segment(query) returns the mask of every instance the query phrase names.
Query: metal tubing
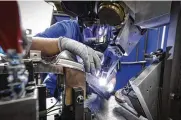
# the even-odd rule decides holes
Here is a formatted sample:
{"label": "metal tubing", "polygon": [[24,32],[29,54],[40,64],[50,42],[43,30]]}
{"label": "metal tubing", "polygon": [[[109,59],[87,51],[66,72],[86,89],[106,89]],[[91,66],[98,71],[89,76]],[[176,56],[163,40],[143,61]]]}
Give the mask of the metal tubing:
{"label": "metal tubing", "polygon": [[136,64],[144,64],[148,62],[146,61],[136,61],[132,62],[122,62],[120,63],[124,65],[125,63],[125,65]]}

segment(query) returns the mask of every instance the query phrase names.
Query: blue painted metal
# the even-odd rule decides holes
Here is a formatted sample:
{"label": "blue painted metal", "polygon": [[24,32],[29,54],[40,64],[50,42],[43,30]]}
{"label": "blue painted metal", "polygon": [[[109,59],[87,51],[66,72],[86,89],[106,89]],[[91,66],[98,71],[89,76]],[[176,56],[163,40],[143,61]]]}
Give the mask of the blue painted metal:
{"label": "blue painted metal", "polygon": [[144,51],[145,53],[144,49],[145,40],[146,38],[145,39],[146,35],[146,33],[141,39],[138,44],[138,61],[140,61],[144,60]]}
{"label": "blue painted metal", "polygon": [[132,77],[137,75],[142,68],[142,66],[140,65],[133,64],[135,65],[125,65],[120,68],[122,69],[117,72],[116,80],[117,79],[116,83],[115,90],[117,90],[123,87],[127,84],[128,80],[132,78]]}
{"label": "blue painted metal", "polygon": [[55,18],[57,21],[68,20],[71,18],[69,16],[65,16],[59,17],[60,16],[55,16]]}
{"label": "blue painted metal", "polygon": [[[134,64],[130,65],[122,65],[120,70],[118,72],[116,77],[117,81],[116,85],[115,90],[117,90],[124,87],[128,82],[129,80],[130,79],[140,73],[143,68],[142,64]],[[158,27],[160,28],[150,29],[148,30],[148,34],[147,38],[148,38],[147,42],[146,53],[149,53],[155,51],[159,48],[161,48],[162,35],[163,31],[163,27]],[[125,57],[122,57],[121,60],[123,62],[127,62],[136,61],[136,55],[138,54],[137,60],[139,61],[144,60],[144,45],[146,41],[146,35],[142,37],[137,46],[138,46],[138,53],[136,53],[136,48],[134,48],[130,55]],[[168,27],[167,25],[166,30],[164,45],[164,50],[165,50],[167,35],[168,37]],[[150,64],[146,64],[146,66],[148,65]]]}
{"label": "blue painted metal", "polygon": [[[123,87],[127,84],[128,80],[132,78],[132,77],[137,75],[142,69],[142,65],[138,64],[128,65],[123,65],[122,63],[121,68],[122,69],[118,70],[116,77],[117,81],[116,82],[115,90],[117,90]],[[145,36],[143,36],[136,47],[133,50],[130,54],[131,55],[123,57],[122,56],[121,61],[127,62],[136,61],[136,59],[137,58],[138,58],[137,60],[140,61],[140,60],[144,60],[144,48]],[[137,52],[137,48],[138,47],[138,54]],[[137,55],[139,56],[136,56]]]}
{"label": "blue painted metal", "polygon": [[157,45],[159,30],[161,28],[156,28],[154,29],[150,29],[148,32],[148,37],[147,48],[146,52],[149,53],[157,50]]}

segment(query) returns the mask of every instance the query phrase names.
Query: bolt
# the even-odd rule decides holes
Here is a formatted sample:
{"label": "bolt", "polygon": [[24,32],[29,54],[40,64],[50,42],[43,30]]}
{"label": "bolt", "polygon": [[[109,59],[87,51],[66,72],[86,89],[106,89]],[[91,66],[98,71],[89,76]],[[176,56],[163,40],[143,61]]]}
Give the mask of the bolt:
{"label": "bolt", "polygon": [[131,41],[130,43],[129,41],[128,45],[132,45]]}
{"label": "bolt", "polygon": [[60,87],[63,88],[64,88],[64,84],[61,84]]}
{"label": "bolt", "polygon": [[91,114],[91,118],[94,119],[95,118],[95,114]]}
{"label": "bolt", "polygon": [[178,94],[172,93],[170,93],[170,99],[175,100],[180,100],[181,98]]}
{"label": "bolt", "polygon": [[84,100],[83,96],[81,95],[80,94],[77,98],[77,103],[79,104],[83,104]]}
{"label": "bolt", "polygon": [[170,99],[174,99],[175,94],[174,93],[170,93]]}
{"label": "bolt", "polygon": [[35,67],[39,65],[37,63],[33,63],[34,68]]}

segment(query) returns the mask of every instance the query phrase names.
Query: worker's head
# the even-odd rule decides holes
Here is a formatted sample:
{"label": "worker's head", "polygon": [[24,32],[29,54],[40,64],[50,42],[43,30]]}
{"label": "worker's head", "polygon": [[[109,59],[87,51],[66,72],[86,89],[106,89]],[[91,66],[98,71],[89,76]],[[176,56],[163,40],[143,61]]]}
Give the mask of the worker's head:
{"label": "worker's head", "polygon": [[113,37],[112,31],[113,29],[114,28],[108,25],[93,24],[92,26],[84,28],[83,33],[84,40],[85,44],[86,44],[95,49],[98,51],[104,52],[107,47],[108,43],[110,42]]}

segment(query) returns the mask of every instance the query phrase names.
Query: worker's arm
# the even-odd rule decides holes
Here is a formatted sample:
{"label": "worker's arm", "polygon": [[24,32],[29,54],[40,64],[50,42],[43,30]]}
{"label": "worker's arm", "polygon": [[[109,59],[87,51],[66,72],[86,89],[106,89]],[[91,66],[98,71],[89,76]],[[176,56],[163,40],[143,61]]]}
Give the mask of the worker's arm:
{"label": "worker's arm", "polygon": [[[83,59],[84,63],[85,69],[87,72],[95,73],[97,69],[100,69],[101,65],[101,61],[99,57],[103,55],[102,54],[85,45],[79,42],[82,42],[78,39],[82,38],[78,36],[81,34],[78,26],[78,24],[73,21],[69,20],[71,21],[64,21],[57,23],[49,28],[48,28],[42,33],[37,34],[36,36],[32,38],[31,50],[39,50],[41,51],[43,55],[50,56],[56,55],[57,54],[63,50],[67,50],[74,54],[79,56]],[[77,40],[76,42],[74,39],[74,38]],[[71,38],[73,39],[68,39]]]}
{"label": "worker's arm", "polygon": [[41,51],[43,56],[52,56],[57,54],[61,52],[61,48],[58,47],[58,45],[59,39],[57,38],[45,38],[37,37],[33,37],[32,40],[32,44],[30,48],[32,50],[39,50]]}
{"label": "worker's arm", "polygon": [[102,53],[100,53],[85,45],[72,39],[66,38],[67,37],[51,38],[39,38],[33,37],[31,48],[33,50],[39,50],[45,55],[51,56],[59,53],[64,50],[67,50],[75,55],[77,55],[81,57],[84,62],[85,70],[88,72],[94,73],[95,75],[96,70],[100,69],[101,67],[101,61],[100,57],[102,57]]}
{"label": "worker's arm", "polygon": [[34,36],[32,40],[32,44],[30,49],[33,50],[39,50],[41,51],[43,55],[48,56],[52,56],[57,54],[62,51],[60,49],[60,47],[58,50],[58,38],[62,36],[73,39],[73,40],[77,41],[82,42],[82,37],[78,24],[75,20],[63,20],[65,21],[58,22],[55,24],[51,26],[44,31]]}

